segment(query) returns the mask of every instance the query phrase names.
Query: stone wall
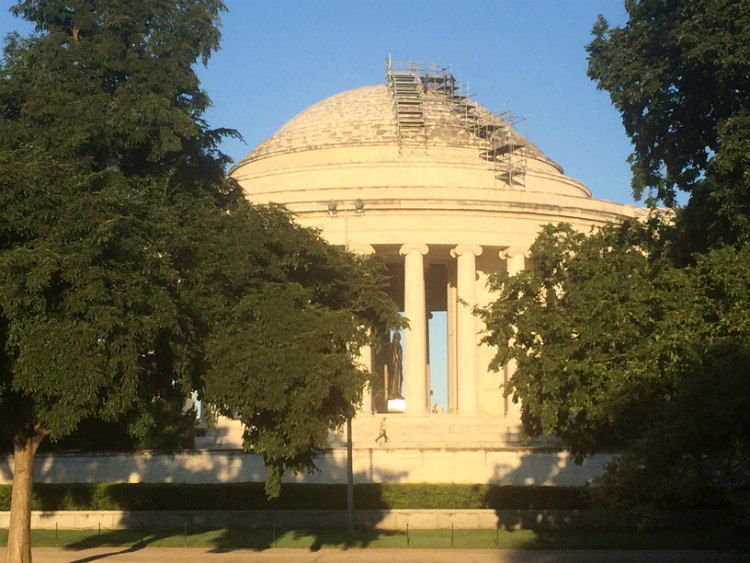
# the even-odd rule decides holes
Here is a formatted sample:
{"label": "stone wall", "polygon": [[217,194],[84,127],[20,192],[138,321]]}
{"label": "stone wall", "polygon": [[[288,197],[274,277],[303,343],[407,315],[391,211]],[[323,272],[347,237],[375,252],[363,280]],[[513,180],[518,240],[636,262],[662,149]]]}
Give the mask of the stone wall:
{"label": "stone wall", "polygon": [[[238,510],[234,511],[64,511],[54,512],[32,511],[31,529],[88,530],[111,530],[144,528],[177,529],[193,530],[205,528],[315,528],[344,528],[347,523],[347,510]],[[354,510],[354,521],[357,528],[388,530],[482,529],[487,530],[550,529],[567,527],[636,530],[639,520],[638,515],[609,513],[587,510],[530,509],[518,510],[398,510]],[[668,528],[698,530],[712,526],[732,525],[732,514],[724,511],[692,511],[684,513],[655,513],[649,520],[649,529]],[[9,524],[9,512],[0,512],[0,529],[7,529]]]}
{"label": "stone wall", "polygon": [[[564,451],[523,449],[469,450],[455,448],[441,449],[403,449],[378,447],[374,448],[355,448],[353,452],[353,470],[355,483],[486,483],[506,485],[550,485],[564,486],[579,485],[600,474],[610,455],[598,455],[588,459],[583,465],[576,465]],[[38,454],[35,466],[35,481],[47,483],[96,482],[155,482],[200,483],[255,482],[265,481],[267,473],[260,455],[234,451],[197,450],[173,454],[156,452],[65,454]],[[346,483],[346,448],[335,448],[324,451],[317,460],[318,472],[286,476],[285,481],[316,483]],[[12,480],[12,456],[0,456],[0,483],[10,484]]]}

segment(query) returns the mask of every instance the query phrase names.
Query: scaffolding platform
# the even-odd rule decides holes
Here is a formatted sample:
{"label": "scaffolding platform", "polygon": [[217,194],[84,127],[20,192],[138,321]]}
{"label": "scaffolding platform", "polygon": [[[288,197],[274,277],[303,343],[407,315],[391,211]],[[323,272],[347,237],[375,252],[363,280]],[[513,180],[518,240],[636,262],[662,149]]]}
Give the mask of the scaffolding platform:
{"label": "scaffolding platform", "polygon": [[464,128],[480,140],[480,157],[490,163],[496,177],[509,186],[524,186],[526,172],[525,137],[516,131],[516,125],[521,121],[509,113],[497,114],[490,112],[471,99],[467,86],[455,78],[450,67],[439,68],[435,63],[427,64],[413,61],[405,62],[394,62],[388,54],[386,58],[386,82],[392,93],[394,114],[396,122],[399,153],[405,138],[426,134],[427,125],[424,108],[424,96],[435,91],[444,98],[444,104],[452,115],[458,116]]}

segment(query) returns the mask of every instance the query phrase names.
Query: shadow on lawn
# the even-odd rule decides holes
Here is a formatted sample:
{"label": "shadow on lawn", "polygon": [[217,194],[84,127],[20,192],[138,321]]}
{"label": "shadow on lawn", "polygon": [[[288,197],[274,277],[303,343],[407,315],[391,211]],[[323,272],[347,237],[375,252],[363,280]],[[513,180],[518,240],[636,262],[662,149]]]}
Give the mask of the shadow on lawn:
{"label": "shadow on lawn", "polygon": [[[145,527],[134,529],[102,531],[99,535],[94,530],[91,535],[66,544],[65,548],[70,550],[130,546],[120,551],[113,551],[110,555],[131,552],[153,545],[178,547],[205,546],[215,552],[230,551],[236,549],[246,549],[260,551],[277,547],[294,547],[316,551],[326,547],[345,548],[363,548],[385,537],[392,537],[395,545],[406,547],[406,535],[400,531],[380,530],[369,528],[359,528],[348,534],[345,525],[335,528],[295,527],[294,529],[271,524],[263,527],[233,525],[221,528],[198,528],[185,525],[182,529]],[[94,559],[85,559],[78,563]]]}
{"label": "shadow on lawn", "polygon": [[110,553],[98,554],[73,561],[72,563],[88,563],[99,560],[104,559],[108,557],[120,555],[137,551],[143,548],[141,547],[132,547],[123,549],[118,551],[114,551]]}
{"label": "shadow on lawn", "polygon": [[[379,484],[355,485],[355,531],[347,533],[346,487],[339,486],[286,483],[282,485],[281,496],[273,501],[266,500],[263,484],[258,482],[258,488],[240,484],[211,485],[211,490],[199,493],[224,497],[221,501],[211,505],[228,506],[228,510],[199,510],[206,504],[197,499],[178,495],[182,490],[169,491],[165,498],[155,498],[165,490],[163,486],[126,485],[110,488],[109,494],[117,496],[119,505],[130,507],[123,519],[124,528],[97,532],[65,545],[69,550],[129,546],[131,551],[157,543],[161,546],[205,546],[216,551],[239,549],[262,550],[277,546],[306,548],[317,550],[327,546],[343,548],[366,547],[379,538],[394,536],[394,542],[399,544],[398,532],[376,529],[389,507]],[[386,479],[398,480],[399,475],[385,475]],[[364,479],[365,475],[356,475],[355,480]]]}

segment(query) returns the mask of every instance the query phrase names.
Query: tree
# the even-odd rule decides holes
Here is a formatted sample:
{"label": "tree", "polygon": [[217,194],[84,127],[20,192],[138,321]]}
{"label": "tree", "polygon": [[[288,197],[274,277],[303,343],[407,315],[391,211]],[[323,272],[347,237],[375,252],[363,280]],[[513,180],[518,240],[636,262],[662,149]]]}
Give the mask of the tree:
{"label": "tree", "polygon": [[589,54],[588,76],[597,81],[599,89],[607,91],[622,117],[624,127],[634,146],[630,159],[633,174],[632,183],[634,196],[638,199],[648,190],[650,203],[675,207],[677,191],[686,192],[691,198],[676,218],[684,233],[685,252],[704,250],[717,244],[744,244],[750,238],[750,120],[750,0],[626,0],[625,5],[630,17],[624,28],[610,28],[601,15],[593,30],[594,40],[586,47]]}
{"label": "tree", "polygon": [[209,103],[191,67],[198,57],[206,58],[217,45],[220,2],[134,2],[69,2],[28,0],[15,5],[13,12],[37,24],[37,35],[25,39],[13,34],[7,39],[0,74],[0,220],[0,316],[3,329],[1,391],[2,411],[13,431],[14,472],[7,560],[30,561],[29,522],[34,453],[45,436],[55,440],[71,432],[84,417],[130,418],[132,434],[144,435],[153,424],[152,411],[142,406],[191,390],[202,369],[194,345],[200,334],[181,296],[180,280],[192,249],[181,242],[180,231],[199,228],[198,223],[184,221],[192,207],[214,205],[224,186],[223,159],[216,151],[217,134],[199,118]]}
{"label": "tree", "polygon": [[[499,349],[491,367],[496,370],[511,359],[516,361],[517,369],[510,383],[516,400],[521,399],[524,428],[532,436],[557,435],[563,438],[579,461],[587,454],[622,446],[631,434],[640,432],[638,423],[645,421],[642,385],[630,386],[627,394],[622,392],[631,371],[635,370],[649,377],[650,365],[634,366],[641,359],[639,346],[643,332],[653,331],[654,320],[648,304],[659,299],[654,293],[646,256],[639,245],[623,245],[620,239],[640,234],[612,228],[590,238],[567,225],[545,226],[530,250],[534,268],[514,277],[498,276],[490,282],[500,298],[482,313],[489,332],[485,340]],[[622,425],[622,418],[632,416],[635,424]]]}
{"label": "tree", "polygon": [[750,244],[739,248],[725,247],[697,256],[695,266],[675,268],[654,226],[636,223],[608,227],[589,236],[573,231],[569,225],[546,226],[530,250],[534,269],[511,277],[499,275],[492,282],[500,298],[481,312],[488,331],[485,341],[499,348],[493,368],[513,359],[518,366],[505,391],[521,402],[524,427],[531,436],[550,435],[562,438],[578,461],[595,452],[620,450],[625,453],[605,473],[607,498],[618,505],[668,507],[694,506],[708,490],[718,505],[736,502],[738,493],[750,487],[750,383],[744,370],[750,348],[750,285]]}
{"label": "tree", "polygon": [[[281,476],[287,471],[313,470],[315,453],[325,448],[330,429],[338,428],[355,413],[355,406],[361,402],[362,390],[369,374],[360,366],[359,351],[364,344],[377,346],[391,329],[401,326],[396,304],[386,295],[387,281],[385,265],[378,257],[357,256],[323,242],[318,233],[292,224],[286,212],[278,208],[253,207],[242,212],[254,216],[250,222],[239,216],[229,243],[203,256],[206,270],[225,291],[201,302],[212,328],[205,350],[207,363],[211,366],[206,378],[204,398],[223,415],[239,417],[244,426],[245,447],[262,454],[271,471],[265,485],[269,497],[278,496]],[[265,233],[265,238],[246,226],[249,222]],[[237,265],[230,272],[225,268],[228,262]]]}
{"label": "tree", "polygon": [[[498,347],[494,368],[511,359],[519,366],[505,391],[521,402],[524,426],[531,435],[549,434],[562,437],[578,460],[591,453],[616,448],[620,453],[593,490],[614,505],[633,507],[689,507],[708,497],[720,505],[750,506],[750,381],[746,374],[750,337],[750,133],[750,5],[747,0],[627,0],[629,20],[625,27],[611,29],[600,16],[589,47],[589,74],[610,96],[634,145],[631,161],[635,198],[648,189],[651,208],[660,203],[677,209],[673,215],[655,209],[648,221],[612,226],[584,235],[564,225],[545,227],[531,248],[533,271],[493,278],[499,300],[480,311],[487,326],[486,341]],[[683,209],[676,205],[677,190],[690,195]]]}
{"label": "tree", "polygon": [[[296,378],[295,385],[316,387],[307,397],[324,397],[316,413],[324,420],[306,421],[307,431],[317,435],[349,414],[361,388],[363,374],[351,365],[364,338],[386,328],[396,309],[379,287],[377,264],[329,247],[315,233],[293,226],[289,216],[277,209],[250,207],[238,186],[225,177],[226,158],[216,149],[219,139],[232,131],[210,129],[202,117],[209,103],[192,68],[198,58],[205,63],[219,41],[218,21],[224,7],[219,0],[79,0],[23,0],[12,11],[37,25],[32,37],[8,36],[0,69],[0,414],[13,435],[14,473],[7,561],[30,562],[30,507],[34,454],[42,440],[66,437],[84,421],[127,422],[129,433],[137,438],[151,434],[157,418],[178,408],[193,389],[220,399],[224,370],[237,369],[243,357],[268,356],[262,349],[249,352],[240,334],[259,334],[250,344],[279,350],[288,339],[282,328],[310,327],[295,350],[318,362],[314,380]],[[319,442],[298,438],[293,452],[265,437],[297,423],[290,410],[282,417],[261,419],[228,401],[220,407],[237,408],[251,425],[248,435],[277,470],[300,468],[313,457],[303,449]],[[275,365],[256,364],[242,375],[276,386],[287,368],[300,370],[293,361]],[[359,280],[346,278],[360,264],[368,273]],[[241,387],[247,382],[236,377],[228,380]],[[323,378],[326,368],[334,371],[330,379]]]}

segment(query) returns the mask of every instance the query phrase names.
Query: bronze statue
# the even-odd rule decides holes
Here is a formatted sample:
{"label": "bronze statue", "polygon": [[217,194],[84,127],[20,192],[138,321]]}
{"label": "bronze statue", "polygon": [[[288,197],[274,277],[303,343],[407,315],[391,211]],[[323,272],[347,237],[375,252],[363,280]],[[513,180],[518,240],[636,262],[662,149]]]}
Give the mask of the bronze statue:
{"label": "bronze statue", "polygon": [[389,373],[389,399],[403,399],[401,391],[403,380],[403,371],[402,358],[403,354],[400,342],[401,337],[399,332],[394,332],[390,347],[391,349],[391,359]]}

